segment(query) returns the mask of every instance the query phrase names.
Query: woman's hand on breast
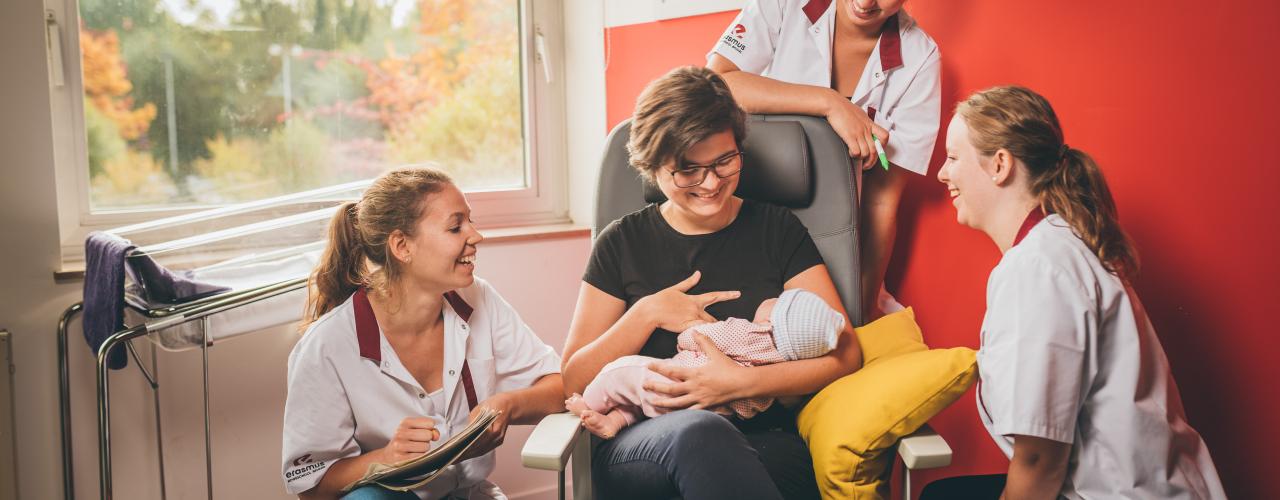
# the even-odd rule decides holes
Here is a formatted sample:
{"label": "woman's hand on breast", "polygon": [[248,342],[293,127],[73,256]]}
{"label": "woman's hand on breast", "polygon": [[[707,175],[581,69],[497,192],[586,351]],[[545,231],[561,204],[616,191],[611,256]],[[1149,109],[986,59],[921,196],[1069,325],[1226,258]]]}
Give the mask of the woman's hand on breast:
{"label": "woman's hand on breast", "polygon": [[481,456],[493,450],[502,445],[505,439],[505,434],[511,418],[513,406],[515,402],[509,393],[498,393],[482,401],[471,411],[468,421],[474,420],[479,412],[484,408],[488,408],[498,411],[498,415],[481,436],[464,454],[460,459],[464,460]]}
{"label": "woman's hand on breast", "polygon": [[874,143],[877,137],[883,145],[888,143],[889,137],[888,131],[875,123],[864,110],[846,99],[837,95],[829,107],[827,118],[836,133],[844,140],[848,147],[850,156],[861,162],[861,166],[864,170],[876,165],[878,158]]}
{"label": "woman's hand on breast", "polygon": [[430,450],[432,441],[440,439],[440,434],[435,425],[434,420],[428,417],[409,417],[402,420],[391,440],[381,451],[382,455],[378,462],[392,464],[414,458],[425,453]]}
{"label": "woman's hand on breast", "polygon": [[717,320],[706,312],[705,308],[715,303],[738,298],[740,291],[716,291],[693,295],[686,294],[700,280],[700,271],[695,271],[691,276],[676,284],[639,300],[636,305],[655,327],[674,332],[681,332],[693,326]]}
{"label": "woman's hand on breast", "polygon": [[649,367],[654,372],[664,376],[673,382],[667,383],[651,380],[645,382],[643,388],[658,396],[650,402],[655,407],[673,410],[689,408],[696,409],[706,409],[722,405],[731,401],[744,398],[742,391],[748,379],[748,368],[738,364],[722,352],[709,337],[697,332],[694,339],[708,359],[704,365],[697,367],[680,366],[664,361],[651,363]]}

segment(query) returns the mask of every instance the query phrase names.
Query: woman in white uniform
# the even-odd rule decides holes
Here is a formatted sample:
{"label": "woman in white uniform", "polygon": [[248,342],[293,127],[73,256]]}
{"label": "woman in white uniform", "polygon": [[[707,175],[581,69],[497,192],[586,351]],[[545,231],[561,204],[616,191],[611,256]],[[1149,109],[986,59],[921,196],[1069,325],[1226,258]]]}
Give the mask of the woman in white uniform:
{"label": "woman in white uniform", "polygon": [[333,218],[322,262],[312,276],[305,332],[290,355],[283,446],[283,474],[287,492],[306,498],[338,498],[342,488],[360,478],[372,463],[394,463],[422,454],[467,425],[471,415],[484,406],[502,413],[461,461],[421,488],[406,493],[367,486],[346,494],[343,499],[418,498],[506,498],[487,478],[495,464],[492,450],[501,444],[508,424],[534,424],[545,415],[563,410],[563,387],[559,373],[560,358],[523,323],[518,315],[487,282],[473,276],[477,245],[483,238],[470,221],[470,209],[461,192],[444,173],[428,168],[406,167],[383,174],[366,191],[359,202],[343,205]]}
{"label": "woman in white uniform", "polygon": [[1099,168],[1085,152],[1066,146],[1055,112],[1043,97],[1022,87],[998,87],[974,94],[959,105],[946,137],[947,158],[937,177],[949,190],[959,222],[987,233],[1004,255],[989,277],[979,356],[978,412],[989,433],[1011,461],[1007,475],[954,478],[929,485],[924,498],[1068,498],[1073,499],[1160,498],[1217,499],[1225,496],[1209,452],[1197,432],[1189,426],[1161,344],[1129,280],[1137,271],[1137,255],[1117,222],[1115,205]]}
{"label": "woman in white uniform", "polygon": [[[826,117],[862,168],[860,224],[868,230],[860,249],[863,310],[871,320],[900,306],[883,289],[883,282],[896,234],[896,215],[908,172],[926,174],[936,141],[940,115],[940,58],[937,45],[902,8],[903,0],[749,0],[708,56],[708,67],[723,76],[740,105],[750,113],[800,114]],[[875,143],[878,138],[892,167],[881,170]]]}

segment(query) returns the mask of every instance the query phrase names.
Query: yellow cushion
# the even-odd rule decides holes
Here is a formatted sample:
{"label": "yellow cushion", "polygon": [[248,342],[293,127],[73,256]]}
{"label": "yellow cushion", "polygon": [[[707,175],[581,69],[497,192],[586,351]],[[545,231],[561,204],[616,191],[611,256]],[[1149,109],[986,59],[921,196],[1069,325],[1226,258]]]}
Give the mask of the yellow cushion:
{"label": "yellow cushion", "polygon": [[888,496],[887,472],[894,456],[894,446],[900,438],[910,434],[956,400],[974,383],[976,376],[976,353],[972,349],[960,348],[929,350],[923,342],[911,308],[887,316],[856,330],[865,360],[863,368],[832,383],[816,395],[799,414],[798,427],[810,450],[820,491],[824,499],[882,498]]}

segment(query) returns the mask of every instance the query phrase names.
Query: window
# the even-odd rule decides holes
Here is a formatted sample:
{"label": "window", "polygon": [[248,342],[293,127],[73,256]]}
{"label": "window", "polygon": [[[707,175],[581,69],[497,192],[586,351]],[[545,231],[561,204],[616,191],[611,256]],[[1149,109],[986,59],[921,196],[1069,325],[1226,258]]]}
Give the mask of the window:
{"label": "window", "polygon": [[490,226],[559,221],[565,218],[563,119],[563,94],[555,71],[561,20],[559,2],[498,0],[69,0],[51,9],[51,37],[59,37],[65,49],[51,57],[66,78],[51,76],[55,92],[56,159],[65,256],[75,256],[86,232],[226,204],[253,200],[370,178],[394,165],[431,162],[448,171],[469,195],[479,223]]}

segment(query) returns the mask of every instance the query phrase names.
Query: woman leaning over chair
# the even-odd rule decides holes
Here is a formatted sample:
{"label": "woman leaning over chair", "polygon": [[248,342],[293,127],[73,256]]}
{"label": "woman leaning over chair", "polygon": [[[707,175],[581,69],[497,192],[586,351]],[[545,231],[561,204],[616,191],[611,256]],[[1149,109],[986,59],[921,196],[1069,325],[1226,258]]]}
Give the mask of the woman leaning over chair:
{"label": "woman leaning over chair", "polygon": [[[565,351],[566,393],[581,392],[607,362],[636,353],[665,359],[676,353],[676,333],[696,324],[734,317],[749,318],[760,302],[790,288],[807,288],[844,314],[837,292],[806,229],[788,209],[734,197],[742,165],[741,144],[745,134],[745,116],[722,79],[706,68],[678,68],[650,84],[638,99],[628,146],[632,165],[660,188],[668,201],[651,205],[613,222],[598,235],[585,274]],[[741,398],[807,395],[860,367],[860,353],[851,328],[846,327],[835,351],[821,358],[744,368],[723,355],[706,338],[698,341],[711,360],[697,370],[657,366],[654,370],[677,382],[671,385],[649,385],[656,406],[677,410],[626,428],[615,437],[600,444],[594,455],[593,477],[604,498],[671,498],[700,499],[813,498],[817,493],[810,455],[795,428],[793,412],[776,404],[751,420],[737,422],[703,409]]]}
{"label": "woman leaning over chair", "polygon": [[1189,426],[1164,353],[1154,329],[1129,281],[1137,271],[1137,255],[1117,221],[1115,205],[1103,175],[1088,154],[1064,144],[1062,130],[1050,104],[1042,96],[1022,87],[997,87],[976,93],[960,104],[947,132],[947,159],[937,177],[948,186],[959,222],[985,232],[1004,254],[988,279],[986,315],[981,329],[979,413],[993,439],[1011,461],[1006,475],[954,478],[930,484],[924,498],[1162,498],[1217,499],[1225,496],[1209,452],[1199,435]]}
{"label": "woman leaning over chair", "polygon": [[406,167],[383,174],[367,189],[359,203],[346,203],[334,216],[322,262],[312,275],[305,333],[291,353],[284,427],[283,472],[286,490],[303,498],[338,498],[341,489],[361,477],[372,463],[395,463],[420,455],[465,426],[477,409],[486,406],[502,413],[460,462],[423,487],[407,492],[395,492],[368,485],[346,495],[345,499],[412,498],[506,498],[487,478],[495,464],[492,450],[502,443],[507,424],[533,424],[545,415],[562,410],[562,385],[556,353],[538,339],[489,283],[473,276],[478,243],[483,239],[470,220],[470,209],[462,193],[444,173],[429,168]]}

